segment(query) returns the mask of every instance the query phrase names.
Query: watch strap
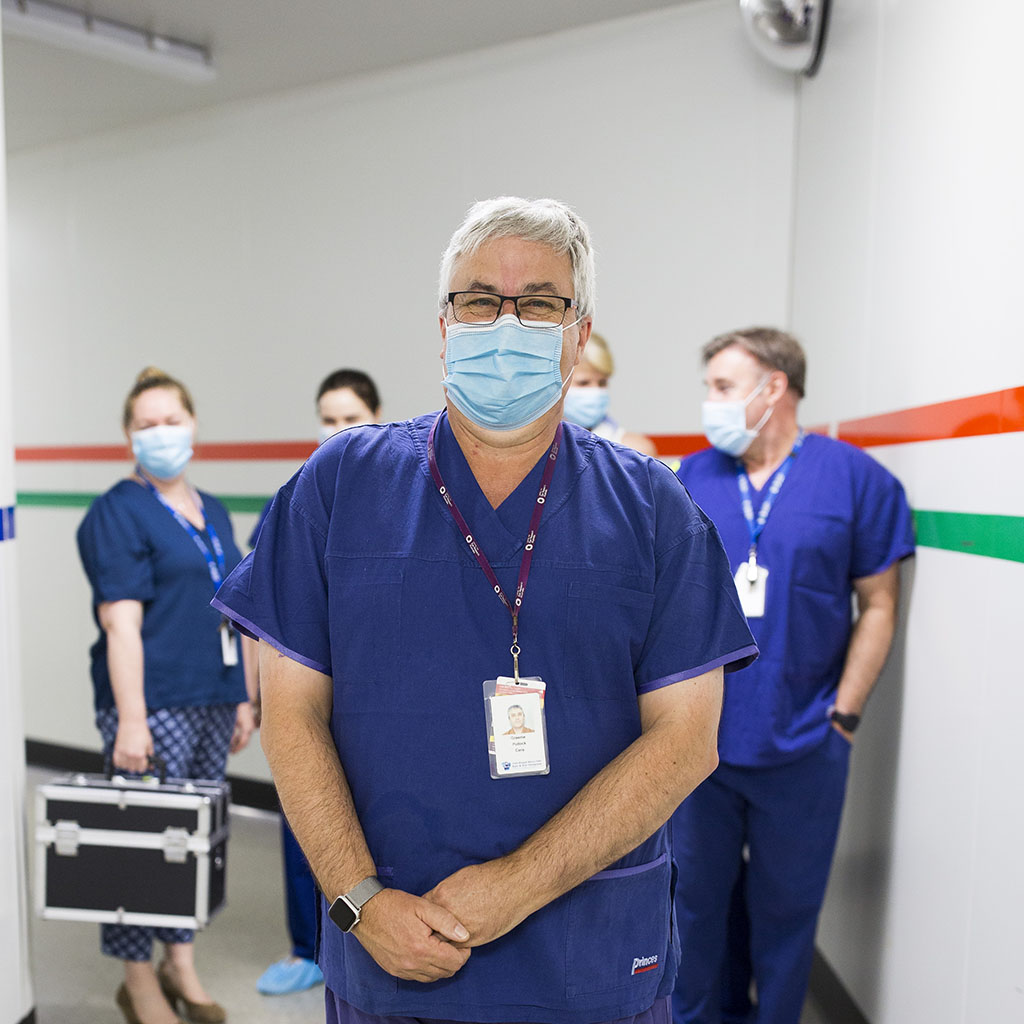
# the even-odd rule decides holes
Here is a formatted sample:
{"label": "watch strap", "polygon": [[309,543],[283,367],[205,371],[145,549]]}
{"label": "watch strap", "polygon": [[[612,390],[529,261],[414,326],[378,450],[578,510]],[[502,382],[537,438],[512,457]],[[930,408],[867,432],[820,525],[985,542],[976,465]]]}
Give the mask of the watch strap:
{"label": "watch strap", "polygon": [[385,888],[376,876],[369,876],[344,895],[348,902],[359,912],[368,900]]}
{"label": "watch strap", "polygon": [[827,711],[829,720],[837,724],[848,733],[854,733],[860,722],[860,715],[853,713],[847,713],[839,711],[833,704]]}

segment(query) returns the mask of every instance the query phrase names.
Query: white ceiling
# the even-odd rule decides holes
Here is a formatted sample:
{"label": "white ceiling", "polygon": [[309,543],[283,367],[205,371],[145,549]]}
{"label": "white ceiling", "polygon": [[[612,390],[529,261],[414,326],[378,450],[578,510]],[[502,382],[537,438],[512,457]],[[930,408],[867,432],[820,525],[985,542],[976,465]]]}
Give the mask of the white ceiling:
{"label": "white ceiling", "polygon": [[229,101],[362,74],[573,28],[577,26],[679,5],[686,0],[234,0],[59,0],[65,6],[209,47],[217,74],[213,82],[194,84],[4,34],[3,51],[7,149],[14,151],[144,122]]}

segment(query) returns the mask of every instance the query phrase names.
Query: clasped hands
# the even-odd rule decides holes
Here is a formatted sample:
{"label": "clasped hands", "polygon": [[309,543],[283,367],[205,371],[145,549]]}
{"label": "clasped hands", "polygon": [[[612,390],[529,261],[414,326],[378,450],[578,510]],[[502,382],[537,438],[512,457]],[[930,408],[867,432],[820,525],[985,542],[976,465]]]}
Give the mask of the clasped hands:
{"label": "clasped hands", "polygon": [[366,903],[359,922],[352,933],[383,970],[396,977],[426,983],[453,976],[469,958],[472,947],[485,944],[508,932],[530,913],[516,898],[518,886],[511,884],[504,858],[461,869],[445,879],[421,897],[396,889],[386,889]]}

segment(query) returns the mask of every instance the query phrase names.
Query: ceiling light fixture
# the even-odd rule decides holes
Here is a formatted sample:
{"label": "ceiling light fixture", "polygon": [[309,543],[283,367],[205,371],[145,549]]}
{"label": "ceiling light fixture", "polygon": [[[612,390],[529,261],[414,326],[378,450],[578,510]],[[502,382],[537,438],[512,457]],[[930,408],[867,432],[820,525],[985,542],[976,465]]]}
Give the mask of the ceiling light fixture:
{"label": "ceiling light fixture", "polygon": [[818,69],[822,55],[829,9],[829,0],[740,0],[739,4],[747,34],[756,50],[769,62],[784,70],[812,76]]}
{"label": "ceiling light fixture", "polygon": [[2,25],[5,34],[61,47],[88,55],[115,60],[142,70],[166,74],[186,81],[203,82],[212,80],[215,76],[208,49],[200,45],[169,37],[43,0],[2,0]]}

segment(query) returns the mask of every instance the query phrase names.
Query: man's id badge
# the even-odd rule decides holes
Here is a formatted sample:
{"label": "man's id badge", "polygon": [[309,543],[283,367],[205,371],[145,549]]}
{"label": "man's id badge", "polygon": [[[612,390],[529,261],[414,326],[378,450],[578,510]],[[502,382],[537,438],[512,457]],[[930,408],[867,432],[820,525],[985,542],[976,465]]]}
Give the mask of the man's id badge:
{"label": "man's id badge", "polygon": [[765,567],[745,560],[740,565],[735,574],[734,579],[743,612],[748,619],[764,617],[765,612],[766,581],[770,572]]}
{"label": "man's id badge", "polygon": [[518,683],[510,676],[483,682],[483,690],[491,777],[497,779],[549,774],[549,766],[544,705],[546,683],[537,677],[521,677]]}

